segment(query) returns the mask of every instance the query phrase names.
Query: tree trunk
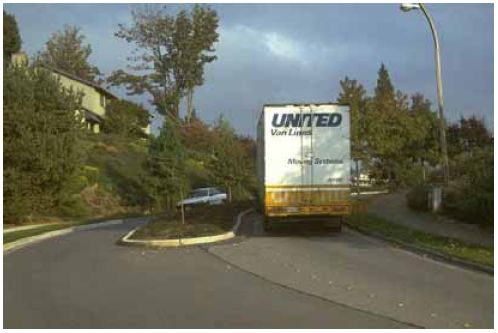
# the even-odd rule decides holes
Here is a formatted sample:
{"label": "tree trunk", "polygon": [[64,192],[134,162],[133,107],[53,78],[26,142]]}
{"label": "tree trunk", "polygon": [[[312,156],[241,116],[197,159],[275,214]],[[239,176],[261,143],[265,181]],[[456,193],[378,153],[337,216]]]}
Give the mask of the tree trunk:
{"label": "tree trunk", "polygon": [[193,95],[194,89],[195,88],[191,87],[189,89],[188,87],[187,98],[187,112],[186,119],[188,124],[190,123],[193,111]]}

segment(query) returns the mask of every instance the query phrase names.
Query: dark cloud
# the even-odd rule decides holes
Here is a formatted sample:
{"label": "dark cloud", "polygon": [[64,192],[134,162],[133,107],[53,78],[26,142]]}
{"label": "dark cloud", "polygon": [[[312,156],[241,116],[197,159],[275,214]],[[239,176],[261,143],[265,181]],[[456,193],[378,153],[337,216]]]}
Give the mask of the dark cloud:
{"label": "dark cloud", "polygon": [[[213,4],[221,17],[220,40],[217,46],[218,60],[206,67],[206,84],[196,91],[195,102],[201,116],[211,122],[223,113],[241,133],[254,135],[256,118],[263,104],[269,102],[302,101],[331,101],[337,97],[340,79],[347,75],[360,80],[371,93],[375,84],[376,74],[381,62],[387,65],[396,88],[410,94],[420,92],[435,102],[435,79],[432,40],[427,23],[420,12],[402,13],[396,4],[316,4],[312,5],[294,4],[283,5],[255,4]],[[489,128],[493,128],[493,4],[428,4],[429,9],[437,23],[441,39],[444,88],[447,115],[452,121],[462,115],[474,114],[485,119]],[[95,50],[91,60],[107,73],[124,66],[131,47],[113,36],[118,23],[127,23],[131,19],[130,10],[138,5],[126,4],[103,5],[99,4],[58,5],[9,4],[3,7],[17,16],[24,43],[23,47],[30,53],[40,50],[49,35],[67,23],[80,25]],[[146,101],[147,97],[134,97],[135,101]],[[180,6],[168,5],[174,13]],[[158,117],[154,125],[161,124]]]}

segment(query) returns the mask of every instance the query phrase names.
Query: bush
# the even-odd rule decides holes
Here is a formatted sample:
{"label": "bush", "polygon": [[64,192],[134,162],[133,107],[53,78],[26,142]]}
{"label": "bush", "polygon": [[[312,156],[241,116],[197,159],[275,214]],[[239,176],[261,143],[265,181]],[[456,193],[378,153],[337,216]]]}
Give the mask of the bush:
{"label": "bush", "polygon": [[493,154],[492,147],[481,149],[475,149],[470,153],[464,153],[459,155],[454,158],[450,167],[452,182],[445,190],[443,204],[443,212],[453,217],[466,222],[480,225],[487,228],[493,228],[493,206],[494,202],[493,185]]}
{"label": "bush", "polygon": [[429,211],[428,202],[427,197],[428,199],[428,194],[431,188],[430,185],[422,184],[423,185],[418,185],[411,189],[411,190],[406,196],[408,205],[411,209],[419,211]]}

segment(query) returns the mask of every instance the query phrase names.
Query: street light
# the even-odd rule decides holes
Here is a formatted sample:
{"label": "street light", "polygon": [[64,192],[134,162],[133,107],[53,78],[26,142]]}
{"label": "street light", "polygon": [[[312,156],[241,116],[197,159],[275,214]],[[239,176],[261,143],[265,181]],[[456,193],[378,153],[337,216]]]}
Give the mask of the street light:
{"label": "street light", "polygon": [[437,88],[438,108],[438,113],[440,132],[440,139],[443,161],[443,166],[444,184],[448,186],[449,178],[449,170],[447,148],[445,127],[445,121],[443,113],[443,91],[441,75],[441,66],[439,46],[439,39],[434,22],[423,3],[403,3],[400,7],[401,11],[407,12],[413,10],[420,9],[423,13],[427,20],[431,29],[434,43]]}

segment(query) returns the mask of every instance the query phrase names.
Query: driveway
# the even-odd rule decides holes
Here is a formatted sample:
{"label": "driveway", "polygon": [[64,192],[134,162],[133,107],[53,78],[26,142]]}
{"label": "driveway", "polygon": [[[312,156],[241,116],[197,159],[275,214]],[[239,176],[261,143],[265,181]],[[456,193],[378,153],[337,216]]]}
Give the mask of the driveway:
{"label": "driveway", "polygon": [[490,246],[494,246],[494,239],[493,234],[478,227],[478,224],[473,225],[466,223],[460,222],[442,215],[414,211],[408,207],[406,195],[409,192],[405,190],[389,194],[377,196],[370,201],[368,208],[369,212],[382,218],[392,223],[402,225],[436,235],[457,239],[468,244],[476,244]]}

